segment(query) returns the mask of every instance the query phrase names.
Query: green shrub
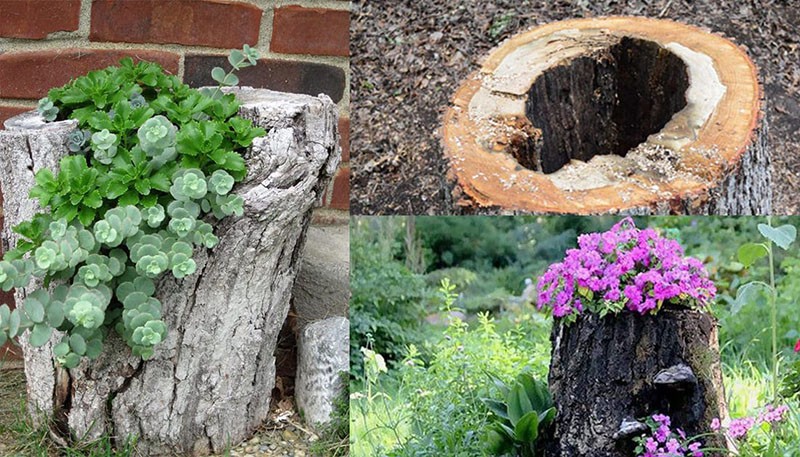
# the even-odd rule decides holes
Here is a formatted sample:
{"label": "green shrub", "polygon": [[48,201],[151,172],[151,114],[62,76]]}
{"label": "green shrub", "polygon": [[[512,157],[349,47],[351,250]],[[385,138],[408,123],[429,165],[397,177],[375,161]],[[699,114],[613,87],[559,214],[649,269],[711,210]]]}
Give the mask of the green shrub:
{"label": "green shrub", "polygon": [[376,352],[382,354],[390,363],[402,360],[407,345],[419,341],[419,328],[425,317],[424,303],[429,294],[422,276],[411,272],[407,267],[398,261],[382,256],[376,246],[360,237],[352,237],[351,242],[351,256],[350,357],[351,375],[361,378],[363,374],[363,358],[360,348],[369,346]]}
{"label": "green shrub", "polygon": [[498,397],[500,393],[492,380],[492,376],[509,383],[522,372],[528,372],[539,378],[546,377],[549,361],[549,322],[536,331],[537,338],[531,339],[521,335],[529,332],[511,332],[499,334],[496,330],[494,321],[485,314],[480,314],[475,329],[470,329],[463,323],[456,321],[451,324],[444,337],[432,349],[432,360],[424,365],[414,348],[400,368],[401,383],[404,387],[413,438],[393,451],[394,456],[442,455],[453,456],[481,456],[489,438],[488,428],[492,421],[489,409],[481,402],[481,397]]}

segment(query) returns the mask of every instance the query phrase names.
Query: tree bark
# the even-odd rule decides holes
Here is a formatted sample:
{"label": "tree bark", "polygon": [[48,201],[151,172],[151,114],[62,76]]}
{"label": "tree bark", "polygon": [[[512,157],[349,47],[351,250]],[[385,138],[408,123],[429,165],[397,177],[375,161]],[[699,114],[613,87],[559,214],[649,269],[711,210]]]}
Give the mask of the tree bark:
{"label": "tree bark", "polygon": [[[57,334],[43,348],[32,348],[23,341],[30,413],[40,422],[51,417],[55,419],[53,433],[68,441],[97,438],[107,433],[118,441],[136,435],[141,455],[205,454],[222,451],[226,445],[244,440],[266,419],[275,378],[274,348],[286,315],[313,206],[319,201],[340,160],[335,106],[327,96],[313,97],[244,88],[236,90],[242,104],[240,114],[268,130],[267,137],[256,139],[245,155],[249,175],[232,191],[245,198],[244,216],[227,218],[214,226],[220,242],[213,250],[195,249],[196,273],[180,281],[170,276],[159,280],[156,296],[163,304],[163,318],[170,332],[147,363],[132,355],[122,340],[112,331],[106,340],[103,354],[95,361],[84,360],[75,370],[65,370],[53,363],[52,347],[61,337]],[[33,112],[6,121],[7,131],[0,133],[0,181],[5,198],[4,248],[14,244],[17,238],[10,228],[41,210],[27,196],[35,172],[43,168],[55,169],[60,158],[67,154],[66,137],[76,124],[72,121],[43,124]],[[16,291],[17,304],[37,285]]]}
{"label": "tree bark", "polygon": [[[726,419],[727,415],[719,354],[716,320],[708,314],[686,309],[664,308],[655,316],[643,316],[625,311],[615,316],[600,317],[593,314],[583,314],[574,324],[567,326],[560,322],[555,323],[550,337],[553,345],[549,377],[550,387],[558,413],[551,431],[544,444],[545,457],[631,457],[635,447],[632,438],[642,434],[620,431],[623,421],[630,422],[658,414],[665,414],[671,417],[673,429],[682,428],[689,437],[709,431],[712,418]],[[703,440],[707,447],[725,448],[725,442],[709,436]]]}
{"label": "tree bark", "polygon": [[457,211],[467,214],[707,214],[734,215],[769,214],[771,206],[771,173],[760,87],[756,67],[742,49],[719,35],[675,22],[638,17],[607,17],[569,20],[544,25],[511,38],[489,54],[481,69],[463,81],[443,119],[443,150],[450,164],[448,174]]}

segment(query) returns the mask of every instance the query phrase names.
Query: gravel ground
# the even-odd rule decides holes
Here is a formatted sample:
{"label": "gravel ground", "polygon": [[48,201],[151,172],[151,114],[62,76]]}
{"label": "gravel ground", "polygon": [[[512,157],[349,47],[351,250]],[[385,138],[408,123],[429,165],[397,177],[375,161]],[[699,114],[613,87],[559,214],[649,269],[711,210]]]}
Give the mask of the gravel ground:
{"label": "gravel ground", "polygon": [[747,50],[758,66],[766,94],[770,144],[773,156],[774,214],[800,213],[800,118],[800,0],[577,0],[543,1],[521,0],[454,1],[450,0],[397,0],[388,9],[386,0],[355,0],[351,26],[352,171],[351,186],[351,210],[353,214],[448,214],[452,212],[438,132],[442,112],[461,80],[480,67],[481,60],[490,50],[511,35],[543,23],[569,18],[605,15],[639,15],[668,18],[702,27],[731,39]]}

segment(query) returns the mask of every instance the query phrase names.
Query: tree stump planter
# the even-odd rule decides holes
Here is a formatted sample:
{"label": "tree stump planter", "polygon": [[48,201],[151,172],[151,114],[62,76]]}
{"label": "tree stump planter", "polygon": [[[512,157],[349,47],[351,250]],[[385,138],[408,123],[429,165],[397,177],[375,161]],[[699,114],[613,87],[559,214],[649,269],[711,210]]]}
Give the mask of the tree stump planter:
{"label": "tree stump planter", "polygon": [[444,114],[443,147],[449,162],[454,201],[463,213],[684,214],[769,214],[771,194],[769,157],[756,67],[743,51],[728,40],[687,25],[639,17],[608,17],[570,20],[548,24],[513,37],[489,54],[481,69],[466,79],[455,93],[453,104]]}
{"label": "tree stump planter", "polygon": [[[269,131],[266,137],[256,139],[245,155],[249,175],[232,190],[244,198],[244,216],[227,218],[214,226],[220,242],[213,250],[196,251],[197,272],[180,281],[170,276],[158,281],[156,296],[163,304],[163,319],[170,329],[166,340],[156,347],[155,355],[146,362],[135,356],[113,331],[107,336],[103,353],[94,361],[84,360],[76,369],[66,370],[54,363],[52,349],[61,337],[55,334],[45,347],[33,348],[23,342],[30,414],[39,421],[52,420],[52,434],[66,441],[110,435],[118,441],[136,435],[141,455],[209,454],[246,439],[266,418],[275,377],[274,348],[289,307],[289,300],[313,207],[323,193],[340,160],[335,106],[327,96],[314,97],[243,88],[236,91],[241,103],[240,114]],[[40,211],[36,202],[27,197],[35,172],[43,168],[55,169],[61,157],[67,154],[66,137],[75,127],[74,120],[44,124],[36,113],[27,113],[6,121],[7,132],[0,132],[0,181],[5,199],[4,248],[18,240],[11,227]],[[17,304],[36,286],[16,291]]]}
{"label": "tree stump planter", "polygon": [[[624,311],[617,315],[602,318],[594,314],[582,314],[573,325],[565,326],[562,321],[554,324],[551,339],[553,346],[549,377],[550,387],[558,413],[551,431],[543,446],[545,457],[628,457],[635,455],[632,437],[642,435],[631,422],[655,414],[666,414],[672,418],[673,428],[681,428],[690,436],[708,432],[713,418],[726,419],[727,411],[722,380],[716,321],[711,315],[683,308],[664,308],[655,316]],[[726,448],[725,442],[713,437],[703,437],[705,447]]]}

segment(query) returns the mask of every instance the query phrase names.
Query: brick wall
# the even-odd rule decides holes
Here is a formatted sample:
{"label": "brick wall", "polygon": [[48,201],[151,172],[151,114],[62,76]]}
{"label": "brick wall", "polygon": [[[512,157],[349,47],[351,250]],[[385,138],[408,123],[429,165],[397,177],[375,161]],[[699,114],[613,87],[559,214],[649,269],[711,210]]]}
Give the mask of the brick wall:
{"label": "brick wall", "polygon": [[[91,70],[115,64],[125,56],[155,61],[193,86],[211,84],[210,71],[213,66],[224,65],[229,50],[248,44],[258,49],[261,58],[257,66],[240,73],[241,85],[314,95],[325,93],[339,105],[343,156],[342,165],[315,214],[315,222],[322,223],[347,223],[349,201],[349,1],[343,0],[31,0],[0,0],[0,129],[5,119],[34,108],[38,99],[46,95],[47,91]],[[5,351],[0,347],[0,360]],[[4,303],[8,295],[0,297]]]}

